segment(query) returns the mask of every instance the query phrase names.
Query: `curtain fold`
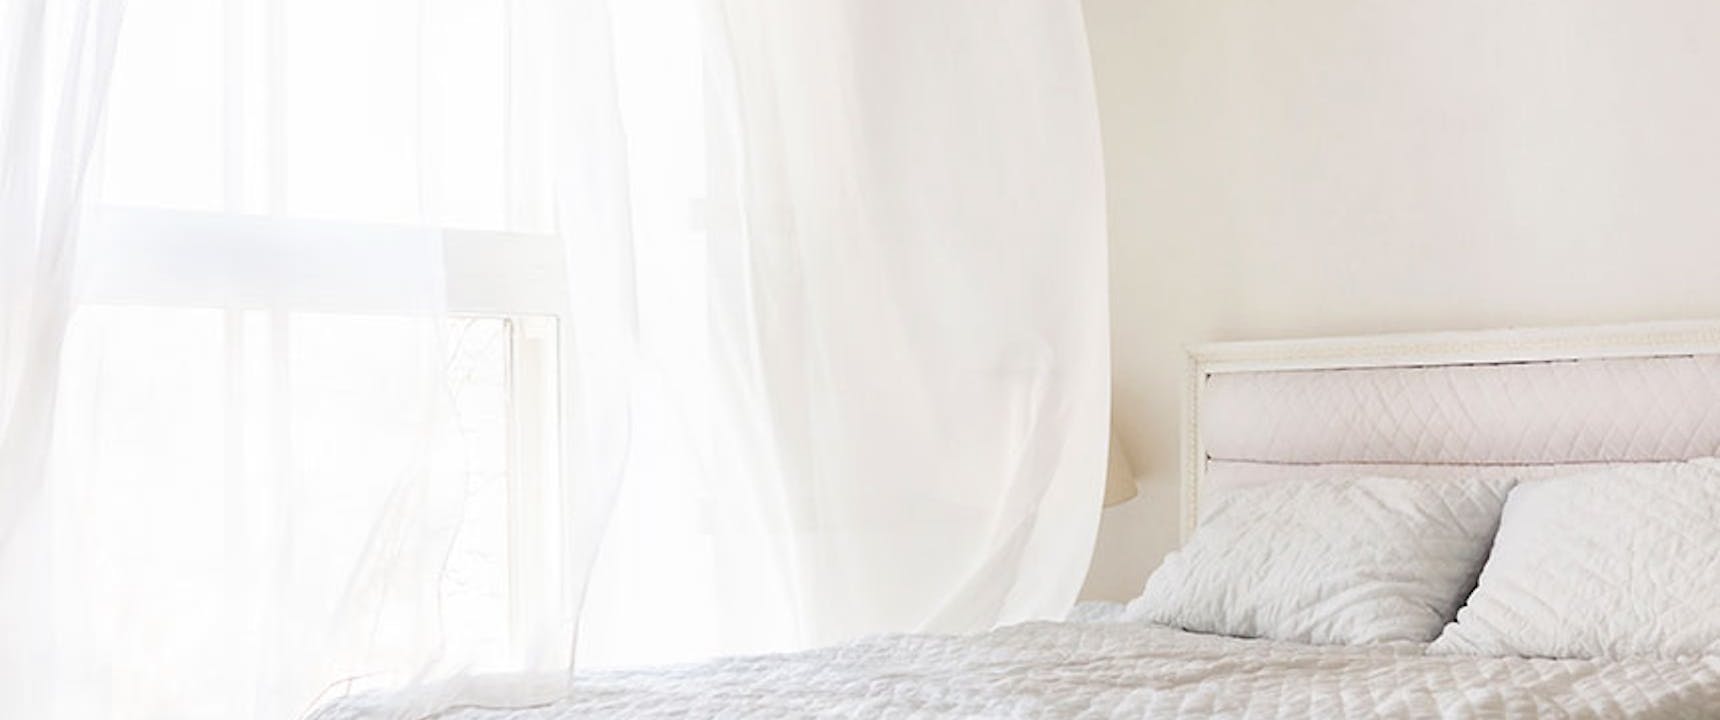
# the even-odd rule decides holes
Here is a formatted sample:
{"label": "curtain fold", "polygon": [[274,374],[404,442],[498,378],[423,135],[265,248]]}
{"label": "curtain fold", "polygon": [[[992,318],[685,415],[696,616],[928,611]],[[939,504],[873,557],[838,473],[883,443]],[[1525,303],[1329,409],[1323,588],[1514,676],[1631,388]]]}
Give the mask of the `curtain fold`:
{"label": "curtain fold", "polygon": [[43,503],[43,478],[51,439],[61,353],[72,301],[73,261],[77,249],[91,153],[101,123],[123,2],[103,0],[49,3],[44,0],[6,0],[0,3],[0,635],[8,639],[0,645],[0,715],[11,717],[52,717],[59,708],[58,687],[40,669],[53,658],[40,655],[52,646],[42,619],[53,611],[57,599],[17,580],[42,577],[54,571],[53,527],[39,511]]}
{"label": "curtain fold", "polygon": [[985,4],[890,2],[782,4],[752,0],[721,0],[712,6],[732,84],[713,93],[724,130],[713,168],[713,204],[732,218],[710,234],[714,337],[734,349],[720,354],[721,385],[735,389],[723,412],[766,418],[773,434],[736,446],[766,449],[774,472],[738,472],[779,504],[772,512],[799,553],[792,563],[804,641],[817,643],[903,628],[956,632],[1060,615],[1075,598],[1096,525],[1109,390],[1102,171],[1082,18],[1077,4],[1024,1]]}
{"label": "curtain fold", "polygon": [[[0,513],[15,513],[34,493],[46,455],[61,346],[71,307],[73,270],[90,157],[101,121],[123,3],[116,0],[52,3],[41,0],[9,0],[0,6],[0,497],[8,499]],[[0,515],[0,544],[11,527],[10,515]]]}

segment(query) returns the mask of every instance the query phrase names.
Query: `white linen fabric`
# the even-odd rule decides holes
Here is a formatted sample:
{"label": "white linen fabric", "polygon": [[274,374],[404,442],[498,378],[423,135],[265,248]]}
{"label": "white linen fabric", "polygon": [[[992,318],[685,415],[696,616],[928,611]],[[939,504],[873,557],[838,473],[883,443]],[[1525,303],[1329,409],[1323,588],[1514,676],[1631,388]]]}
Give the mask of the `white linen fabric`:
{"label": "white linen fabric", "polygon": [[1201,632],[1326,644],[1350,644],[1432,640],[1470,591],[1487,553],[1511,479],[1476,478],[1434,483],[1396,478],[1370,477],[1275,483],[1232,490],[1211,510],[1184,547],[1170,554],[1148,580],[1143,594],[1129,605],[1128,617]]}
{"label": "white linen fabric", "polygon": [[475,420],[501,415],[503,321],[448,317],[444,228],[515,232],[536,218],[473,188],[503,188],[503,175],[479,155],[506,133],[500,109],[443,105],[442,91],[478,98],[500,87],[502,58],[446,72],[484,27],[502,35],[500,9],[478,18],[432,2],[409,3],[412,22],[375,4],[139,1],[128,3],[117,34],[106,124],[88,185],[92,219],[74,260],[81,283],[57,383],[48,373],[29,378],[59,388],[50,461],[41,494],[23,522],[43,526],[39,567],[0,567],[0,587],[43,605],[43,613],[0,612],[33,626],[4,644],[24,659],[1,674],[33,688],[26,696],[0,691],[0,716],[76,720],[152,717],[281,719],[300,716],[334,685],[374,686],[444,678],[469,669],[565,670],[571,612],[549,591],[535,606],[517,602],[507,587],[541,588],[539,574],[509,571],[505,459],[497,456],[507,428]]}
{"label": "white linen fabric", "polygon": [[1524,483],[1512,491],[1505,505],[1498,535],[1474,593],[1433,645],[1434,652],[1574,658],[1649,656],[1671,657],[1720,653],[1720,613],[1715,613],[1715,591],[1720,581],[1720,467],[1713,459],[1689,462],[1620,467],[1584,475]]}
{"label": "white linen fabric", "polygon": [[[741,650],[791,649],[883,631],[984,629],[998,622],[1059,616],[1076,596],[1097,526],[1109,401],[1102,174],[1091,76],[1078,3],[1013,0],[992,3],[519,0],[510,3],[134,0],[114,48],[117,2],[3,0],[5,178],[0,481],[0,716],[59,720],[296,718],[322,699],[380,686],[435,687],[388,711],[417,718],[463,696],[464,674],[535,671],[566,679],[570,666],[688,659]],[[551,317],[547,407],[519,407],[510,325]],[[73,309],[70,264],[81,164],[93,142],[103,150],[90,186],[99,221],[74,257],[91,295]],[[552,298],[523,309],[508,302],[516,286],[549,283]],[[546,269],[500,261],[548,245]],[[112,98],[106,137],[94,139],[100,97]],[[116,53],[111,94],[100,83],[107,54]]]}
{"label": "white linen fabric", "polygon": [[7,0],[0,4],[0,499],[0,548],[16,514],[35,494],[47,452],[59,356],[72,301],[71,286],[89,164],[104,110],[122,2],[102,0],[48,3],[43,0]]}
{"label": "white linen fabric", "polygon": [[[631,391],[613,416],[594,416],[594,427],[631,427],[629,459],[615,468],[621,493],[591,589],[580,641],[585,667],[799,648],[901,630],[970,631],[1003,622],[1060,617],[1078,593],[1095,533],[1104,473],[1108,390],[1102,171],[1080,6],[1069,1],[1013,0],[980,4],[863,0],[815,3],[721,0],[702,5],[707,23],[696,40],[709,99],[702,233],[689,237],[635,226],[629,251],[606,252],[607,234],[580,241],[598,257],[633,258],[617,273],[639,307],[634,371],[607,386]],[[650,143],[650,116],[624,91],[618,121],[629,143]],[[619,49],[632,33],[657,33],[665,13],[643,14],[635,23],[616,2]],[[618,68],[663,67],[661,56],[630,63],[624,52]]]}
{"label": "white linen fabric", "polygon": [[122,2],[103,0],[0,0],[0,639],[0,717],[52,717],[56,691],[39,669],[54,662],[54,634],[49,620],[57,609],[55,599],[42,591],[39,581],[56,570],[56,531],[45,515],[44,470],[49,454],[63,341],[72,306],[73,261],[79,239],[89,164],[104,111]]}
{"label": "white linen fabric", "polygon": [[[1594,661],[1426,656],[1422,645],[1320,646],[1208,636],[1137,624],[1030,623],[965,637],[934,635],[891,636],[805,653],[727,659],[707,664],[655,670],[607,672],[580,678],[574,699],[511,711],[466,707],[438,716],[440,720],[571,720],[575,718],[1113,718],[1272,720],[1375,718],[1636,720],[1708,718],[1720,703],[1720,659]],[[314,720],[360,720],[390,703],[384,695],[353,697],[323,709]]]}

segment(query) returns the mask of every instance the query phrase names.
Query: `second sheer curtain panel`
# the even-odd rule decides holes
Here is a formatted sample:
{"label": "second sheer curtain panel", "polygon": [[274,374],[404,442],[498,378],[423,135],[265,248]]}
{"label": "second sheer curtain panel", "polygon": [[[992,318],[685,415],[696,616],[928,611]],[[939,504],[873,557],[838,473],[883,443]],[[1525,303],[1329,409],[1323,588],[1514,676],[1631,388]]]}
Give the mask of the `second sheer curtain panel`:
{"label": "second sheer curtain panel", "polygon": [[[653,657],[790,649],[894,630],[970,631],[1006,622],[1059,616],[1074,600],[1090,554],[1102,484],[1109,396],[1103,192],[1096,119],[1080,10],[1076,3],[766,2],[702,2],[701,62],[706,181],[693,235],[636,233],[632,240],[641,356],[634,451],[586,615],[586,657],[643,661]],[[620,107],[632,143],[652,113],[622,93]],[[621,15],[617,37],[651,33],[656,19]],[[657,598],[651,613],[623,612],[636,597]]]}

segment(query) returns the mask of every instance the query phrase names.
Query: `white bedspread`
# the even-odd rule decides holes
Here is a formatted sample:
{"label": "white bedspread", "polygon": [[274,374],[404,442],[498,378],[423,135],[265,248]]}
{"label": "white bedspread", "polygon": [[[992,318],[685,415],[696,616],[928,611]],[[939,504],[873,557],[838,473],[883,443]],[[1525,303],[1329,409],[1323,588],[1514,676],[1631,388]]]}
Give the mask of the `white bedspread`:
{"label": "white bedspread", "polygon": [[[697,666],[594,674],[582,680],[573,699],[522,711],[463,708],[438,716],[439,720],[565,720],[573,718],[745,718],[824,717],[865,718],[1376,718],[1720,718],[1720,658],[1610,662],[1423,656],[1421,645],[1322,647],[1197,635],[1142,624],[1029,623],[968,637],[911,635],[878,638],[840,647],[795,654],[725,659]],[[318,720],[348,720],[370,716],[380,700],[359,697],[334,703],[317,715]]]}

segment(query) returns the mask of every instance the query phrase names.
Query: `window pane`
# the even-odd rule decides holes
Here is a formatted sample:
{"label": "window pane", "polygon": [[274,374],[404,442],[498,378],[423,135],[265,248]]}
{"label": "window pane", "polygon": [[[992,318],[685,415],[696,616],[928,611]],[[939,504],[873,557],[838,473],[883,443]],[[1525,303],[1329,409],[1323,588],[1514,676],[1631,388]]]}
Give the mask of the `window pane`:
{"label": "window pane", "polygon": [[222,210],[224,119],[222,21],[224,0],[136,0],[128,5],[113,72],[108,102],[106,132],[99,159],[100,197],[109,203],[201,210]]}
{"label": "window pane", "polygon": [[[337,667],[432,642],[487,669],[507,670],[519,658],[510,638],[509,479],[511,321],[497,317],[433,321],[403,317],[144,307],[85,307],[69,335],[50,502],[81,531],[55,545],[54,597],[76,599],[63,609],[84,620],[76,637],[63,638],[64,651],[94,671],[109,673],[116,707],[175,707],[191,696],[208,705],[189,718],[249,717],[253,691],[189,692],[192,686],[306,691],[269,658],[320,658]],[[401,620],[398,627],[364,621],[368,616]]]}
{"label": "window pane", "polygon": [[536,152],[509,135],[510,92],[525,92],[509,83],[509,4],[394,0],[134,0],[129,6],[116,66],[101,160],[102,201],[113,204],[501,231],[545,231],[540,218],[507,218],[508,159]]}

